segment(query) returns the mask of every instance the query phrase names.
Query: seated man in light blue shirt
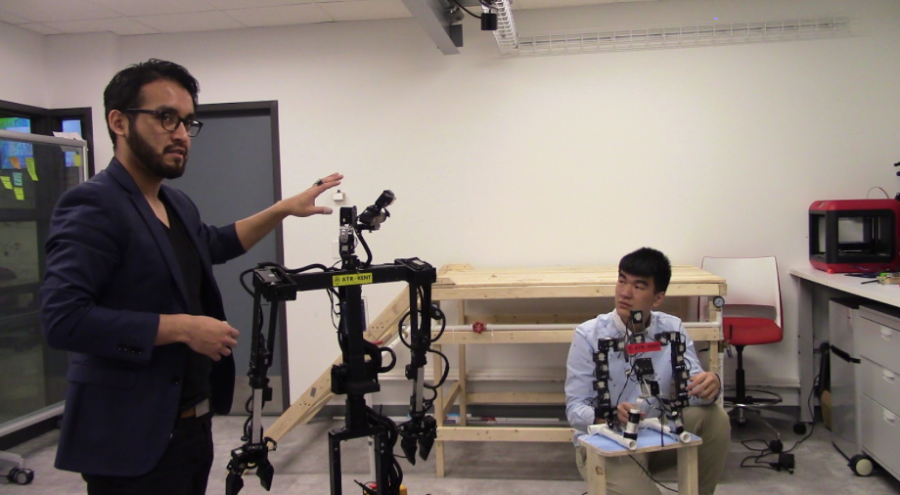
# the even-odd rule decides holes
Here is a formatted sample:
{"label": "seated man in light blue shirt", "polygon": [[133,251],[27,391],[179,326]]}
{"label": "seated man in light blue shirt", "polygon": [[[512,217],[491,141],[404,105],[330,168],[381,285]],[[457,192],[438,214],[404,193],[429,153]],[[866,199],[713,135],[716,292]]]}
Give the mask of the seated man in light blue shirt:
{"label": "seated man in light blue shirt", "polygon": [[[703,438],[698,457],[700,495],[713,495],[724,466],[730,443],[730,423],[727,413],[715,401],[721,389],[721,380],[716,374],[701,369],[691,337],[687,335],[680,319],[658,311],[650,311],[662,303],[671,278],[671,266],[667,257],[656,249],[642,248],[623,257],[620,261],[614,311],[583,323],[576,329],[568,356],[565,388],[567,419],[575,430],[576,465],[586,480],[585,466],[586,450],[578,445],[578,438],[586,433],[590,424],[606,422],[602,418],[595,421],[596,392],[593,388],[595,365],[592,354],[598,350],[598,338],[623,338],[632,312],[641,310],[650,342],[660,332],[677,332],[684,335],[686,343],[685,359],[690,377],[688,385],[689,405],[683,412],[684,429]],[[623,495],[659,495],[659,489],[647,473],[676,459],[674,450],[660,452],[608,458],[606,478],[608,492]],[[612,405],[616,406],[618,420],[624,428],[633,405],[638,403],[641,390],[635,373],[627,373],[628,364],[624,353],[611,350],[609,354],[609,389]],[[641,357],[650,358],[660,387],[660,396],[669,397],[672,379],[672,368],[669,347],[665,345],[661,351],[643,353]],[[661,415],[657,399],[648,399],[641,407],[641,416],[655,417]]]}

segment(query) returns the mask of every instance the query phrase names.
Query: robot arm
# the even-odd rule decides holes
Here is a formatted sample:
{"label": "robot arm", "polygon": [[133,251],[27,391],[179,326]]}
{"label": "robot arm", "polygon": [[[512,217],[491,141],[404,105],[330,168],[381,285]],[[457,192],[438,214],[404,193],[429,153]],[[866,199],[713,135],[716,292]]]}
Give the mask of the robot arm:
{"label": "robot arm", "polygon": [[[690,441],[690,435],[683,430],[682,411],[688,404],[687,384],[690,370],[685,358],[686,340],[683,334],[676,332],[657,333],[655,342],[649,340],[640,311],[632,311],[625,340],[605,339],[598,340],[598,352],[594,353],[595,369],[594,389],[598,392],[595,413],[596,420],[605,419],[605,424],[594,425],[589,428],[589,433],[599,433],[616,441],[630,450],[634,450],[640,427],[649,428],[665,433],[682,442]],[[609,395],[609,350],[618,349],[620,345],[631,362],[631,369],[640,387],[640,396],[629,412],[628,421],[621,434],[616,420],[616,408]],[[662,397],[659,381],[650,358],[640,357],[643,353],[660,351],[664,345],[670,348],[672,372],[672,387],[668,398]],[[658,407],[665,413],[666,421],[664,425],[661,417],[642,419],[641,410],[652,398],[656,398]]]}
{"label": "robot arm", "polygon": [[[357,219],[356,207],[341,207],[340,220],[339,250],[342,263],[340,270],[314,264],[294,271],[273,263],[264,263],[247,272],[253,272],[254,322],[251,339],[250,384],[253,390],[252,413],[245,428],[244,445],[233,451],[226,482],[226,495],[237,495],[243,486],[242,475],[246,470],[256,468],[264,489],[270,490],[274,471],[266,456],[277,447],[272,439],[264,437],[260,421],[262,405],[273,397],[266,371],[271,366],[278,308],[282,302],[296,299],[296,292],[325,289],[337,295],[340,302],[339,342],[343,361],[331,369],[332,393],[346,395],[345,427],[329,432],[329,454],[332,494],[341,493],[340,441],[371,436],[375,444],[377,489],[364,487],[364,492],[376,495],[399,495],[402,473],[393,452],[398,437],[403,436],[402,447],[412,464],[417,447],[421,458],[426,460],[436,437],[436,420],[426,414],[432,403],[424,397],[424,388],[436,388],[440,383],[430,387],[424,384],[424,368],[432,342],[431,323],[433,316],[444,318],[440,310],[431,304],[431,286],[436,280],[436,271],[432,266],[416,258],[398,259],[392,264],[371,265],[371,253],[362,236],[362,230],[375,231],[389,215],[386,208],[395,200],[393,193],[387,191]],[[365,403],[365,394],[379,391],[378,374],[392,369],[397,358],[390,349],[378,347],[364,338],[365,325],[362,304],[362,285],[405,281],[410,286],[410,364],[406,370],[406,377],[413,381],[414,390],[410,402],[410,420],[398,428],[391,419],[379,414]],[[270,303],[268,336],[263,335],[262,299]],[[362,264],[354,253],[357,239],[366,249],[368,260]],[[382,352],[390,352],[394,358],[387,367],[382,364]],[[303,273],[315,268],[323,271]]]}
{"label": "robot arm", "polygon": [[657,335],[657,340],[663,345],[668,345],[670,349],[670,356],[672,381],[669,399],[663,399],[664,408],[670,431],[678,436],[679,440],[685,442],[690,440],[690,434],[685,438],[685,432],[682,419],[683,411],[688,405],[689,400],[687,388],[690,370],[685,358],[687,348],[685,335],[678,332],[666,332]]}
{"label": "robot arm", "polygon": [[617,420],[616,407],[612,402],[609,386],[610,373],[609,356],[610,352],[621,352],[624,348],[622,339],[603,338],[598,340],[598,351],[593,354],[593,358],[595,365],[595,370],[593,384],[593,388],[597,395],[594,409],[595,413],[595,422],[600,421],[604,421],[609,427],[614,427]]}
{"label": "robot arm", "polygon": [[[413,392],[410,398],[409,413],[410,419],[400,425],[401,447],[408,461],[414,465],[417,448],[421,459],[427,460],[436,438],[437,423],[433,417],[425,415],[432,406],[432,400],[425,399],[424,395],[426,387],[435,390],[443,383],[443,377],[435,386],[429,387],[424,382],[424,369],[427,364],[427,353],[431,351],[432,336],[431,323],[432,318],[444,321],[444,315],[438,307],[431,304],[431,285],[410,282],[410,338],[408,344],[410,351],[410,363],[406,366],[405,377],[413,382]],[[421,300],[421,309],[418,309],[418,300]],[[421,318],[415,318],[416,313],[421,314]],[[401,321],[401,335],[403,322]]]}

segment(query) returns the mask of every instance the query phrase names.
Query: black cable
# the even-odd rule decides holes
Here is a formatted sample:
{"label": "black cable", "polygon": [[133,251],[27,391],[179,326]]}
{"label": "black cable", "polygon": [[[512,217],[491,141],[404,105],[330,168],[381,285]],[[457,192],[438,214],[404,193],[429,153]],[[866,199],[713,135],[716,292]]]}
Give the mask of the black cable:
{"label": "black cable", "polygon": [[[441,322],[441,329],[436,337],[429,336],[429,344],[436,342],[443,336],[446,328],[446,318],[444,313],[439,308],[433,307],[432,309],[436,311],[435,315],[437,315]],[[408,348],[411,348],[411,346],[404,337],[403,330],[407,319],[412,314],[408,311],[401,319],[398,325],[398,333],[402,343]],[[416,312],[421,316],[421,310]]]}
{"label": "black cable", "polygon": [[[446,355],[438,351],[431,349],[429,345],[427,352],[439,355],[442,359],[444,363],[443,369],[440,380],[434,385],[423,384],[424,388],[431,390],[434,394],[430,399],[423,398],[423,409],[426,411],[432,407],[433,403],[437,396],[437,391],[445,382],[449,374],[450,368],[449,360]],[[398,324],[398,336],[405,347],[411,349],[410,343],[405,339],[403,329],[407,319],[411,316],[411,312],[406,312],[401,318]],[[439,312],[442,323],[442,327],[440,332],[437,337],[433,339],[429,336],[430,342],[437,341],[443,334],[446,327],[446,318],[443,312],[436,308],[432,308]],[[420,297],[424,298],[424,294],[420,293]],[[417,313],[421,313],[419,310]]]}
{"label": "black cable", "polygon": [[[638,357],[642,356],[643,352],[634,356],[634,359],[626,358],[626,362],[630,367],[630,371],[626,370],[625,375],[625,383],[616,401],[616,407],[618,407],[619,402],[627,386],[629,381],[632,381],[639,386],[639,384],[637,381],[635,367],[635,362]],[[640,389],[639,392],[640,395]]]}
{"label": "black cable", "polygon": [[248,442],[252,439],[251,425],[253,416],[252,415],[252,410],[251,406],[253,397],[252,398],[252,394],[245,403],[245,410],[249,415],[245,421],[243,427],[243,432],[242,441]]}
{"label": "black cable", "polygon": [[481,16],[474,14],[463,6],[463,5],[456,0],[452,0],[456,5],[471,16],[476,18],[481,19]]}
{"label": "black cable", "polygon": [[446,316],[441,309],[437,306],[433,306],[432,309],[434,312],[435,319],[439,319],[441,322],[441,329],[436,337],[429,337],[431,343],[437,342],[443,335],[446,328]]}
{"label": "black cable", "polygon": [[642,470],[652,481],[661,487],[673,492],[678,493],[678,490],[669,487],[663,484],[657,480],[648,472],[646,468],[642,465],[635,459],[633,455],[628,455]]}
{"label": "black cable", "polygon": [[[748,440],[744,440],[740,443],[748,450],[756,452],[770,452],[767,441],[763,439],[752,439]],[[748,444],[752,442],[760,442],[765,446],[761,449],[752,447]]]}
{"label": "black cable", "polygon": [[411,312],[408,312],[402,316],[399,322],[398,327],[398,335],[402,343],[409,349],[411,349],[410,343],[405,340],[404,336],[403,329],[406,319],[410,316]]}
{"label": "black cable", "polygon": [[334,301],[334,297],[340,297],[339,294],[334,294],[332,290],[327,290],[326,293],[329,298],[330,302],[330,306],[329,311],[332,324],[336,331],[339,331],[338,323],[335,319],[335,316],[340,316],[339,305],[336,305]]}
{"label": "black cable", "polygon": [[[256,269],[252,268],[242,272],[239,276],[239,281],[241,285],[244,289],[251,297],[255,299],[256,295],[246,284],[244,278],[246,274],[251,273]],[[261,330],[264,326],[264,314],[261,303],[259,309],[259,313],[255,316],[259,317],[260,327]],[[268,264],[259,264],[264,265],[268,266]]]}
{"label": "black cable", "polygon": [[393,493],[399,490],[403,477],[402,469],[393,452],[397,441],[399,437],[399,433],[396,424],[390,419],[378,413],[370,406],[366,406],[366,412],[369,418],[372,422],[383,426],[388,434],[386,449],[390,456],[391,462],[391,468],[388,474],[388,480],[385,480],[387,485],[388,493]]}
{"label": "black cable", "polygon": [[[773,454],[773,452],[768,452],[757,455],[752,455],[744,458],[741,463],[739,467],[744,468],[759,468],[773,470],[778,470],[772,466],[767,463],[761,463],[760,460],[764,457]],[[754,459],[754,465],[746,465],[745,462],[750,459]]]}
{"label": "black cable", "polygon": [[[623,394],[628,385],[628,383],[635,375],[634,363],[640,354],[637,355],[633,358],[627,354],[627,349],[619,354],[621,359],[623,352],[627,364],[630,366],[630,373],[627,369],[625,373],[625,382],[615,402],[615,406],[617,409]],[[628,323],[633,324],[633,314],[625,324],[625,345],[627,348],[628,336],[629,338]],[[634,383],[637,383],[636,378]]]}
{"label": "black cable", "polygon": [[396,364],[397,360],[397,357],[394,351],[389,347],[379,347],[378,350],[382,353],[386,352],[389,353],[392,359],[390,365],[386,366],[382,366],[382,367],[378,369],[378,373],[386,373],[392,370]]}
{"label": "black cable", "polygon": [[[430,389],[434,391],[436,396],[438,388],[442,386],[445,382],[449,374],[450,365],[449,364],[449,359],[443,353],[429,348],[428,352],[439,355],[443,359],[444,363],[444,367],[442,375],[440,381],[434,385],[430,385],[424,384],[424,387]],[[432,401],[435,399],[431,399]]]}
{"label": "black cable", "polygon": [[[749,450],[754,452],[758,452],[759,454],[745,457],[741,462],[740,468],[762,468],[778,471],[782,470],[772,465],[774,463],[764,463],[767,465],[746,465],[745,463],[750,459],[754,459],[754,464],[761,464],[760,459],[770,455],[776,454],[769,448],[768,443],[763,439],[750,439],[741,442],[744,447]],[[810,430],[803,438],[796,442],[792,447],[777,454],[786,454],[790,453],[811,436],[815,429],[815,415]],[[808,397],[807,404],[810,410],[814,414],[811,400],[817,384],[822,377],[821,372],[814,380],[814,385]],[[761,442],[766,446],[762,449],[754,448],[749,445],[747,445],[752,442]],[[793,470],[787,470],[792,474]]]}
{"label": "black cable", "polygon": [[[273,263],[269,266],[277,266],[283,268],[286,273],[291,274],[296,274],[316,268],[320,269],[324,272],[331,271],[329,268],[322,264],[312,264],[302,267],[295,269],[287,269],[280,265]],[[262,267],[267,264],[261,264]]]}
{"label": "black cable", "polygon": [[803,438],[798,441],[789,449],[782,453],[789,453],[793,451],[798,446],[809,438],[813,433],[815,429],[816,422],[815,421],[815,412],[812,406],[811,398],[816,388],[816,384],[821,380],[821,371],[814,381],[812,389],[809,394],[807,404],[810,411],[813,416],[813,421],[811,425],[810,430]]}
{"label": "black cable", "polygon": [[354,228],[355,232],[356,230],[357,237],[361,244],[362,244],[367,255],[367,259],[365,263],[363,263],[362,268],[367,268],[371,265],[372,257],[372,253],[367,243],[362,235],[362,231],[358,228]]}
{"label": "black cable", "polygon": [[443,360],[445,365],[444,370],[442,374],[441,380],[431,388],[436,389],[444,384],[449,374],[450,365],[449,364],[449,360],[446,355],[445,355],[439,351],[430,349],[429,352],[439,355]]}
{"label": "black cable", "polygon": [[239,278],[240,283],[241,285],[248,294],[253,298],[254,294],[252,290],[246,285],[244,278],[245,274],[252,273],[255,269],[251,268],[244,271],[240,273]]}

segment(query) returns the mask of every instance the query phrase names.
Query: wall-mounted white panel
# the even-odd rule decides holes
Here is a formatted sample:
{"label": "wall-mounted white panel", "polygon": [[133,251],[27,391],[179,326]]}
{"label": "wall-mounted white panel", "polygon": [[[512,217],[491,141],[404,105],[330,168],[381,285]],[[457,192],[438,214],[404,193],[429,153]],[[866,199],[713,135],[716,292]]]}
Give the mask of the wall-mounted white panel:
{"label": "wall-mounted white panel", "polygon": [[[615,264],[623,254],[646,244],[664,250],[675,263],[698,264],[704,255],[733,256],[776,255],[782,270],[786,331],[783,343],[746,351],[747,374],[754,383],[797,384],[796,289],[787,269],[807,262],[807,208],[816,199],[865,198],[870,188],[879,185],[892,194],[900,188],[892,164],[898,160],[897,133],[900,126],[899,4],[891,0],[760,2],[641,2],[517,14],[520,28],[549,29],[556,25],[631,29],[702,20],[712,4],[727,5],[740,19],[772,19],[817,12],[852,17],[855,37],[837,39],[527,59],[500,59],[493,37],[468,20],[460,56],[442,57],[412,19],[128,37],[117,39],[118,56],[82,52],[81,58],[96,80],[53,90],[53,100],[94,105],[112,73],[130,63],[157,57],[183,63],[201,82],[201,103],[279,100],[283,195],[301,192],[317,178],[336,170],[346,174],[344,204],[322,199],[328,206],[370,205],[383,189],[392,189],[399,198],[382,230],[367,237],[378,263],[415,255],[436,265],[465,262],[481,267]],[[304,294],[288,305],[292,397],[297,397],[339,354],[326,298],[324,294]],[[286,220],[284,240],[288,266],[330,262],[339,221],[333,216]],[[469,363],[480,368],[541,361],[542,348],[503,349]],[[398,292],[399,284],[365,287],[373,319]],[[252,163],[232,163],[248,174],[268,173]],[[103,128],[94,127],[99,147],[106,146]],[[67,52],[61,41],[51,49]]]}

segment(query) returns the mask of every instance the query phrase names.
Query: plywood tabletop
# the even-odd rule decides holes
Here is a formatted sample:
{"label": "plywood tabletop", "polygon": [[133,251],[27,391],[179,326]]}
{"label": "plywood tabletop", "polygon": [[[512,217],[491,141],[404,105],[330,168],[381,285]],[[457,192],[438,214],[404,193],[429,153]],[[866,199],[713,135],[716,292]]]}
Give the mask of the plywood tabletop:
{"label": "plywood tabletop", "polygon": [[[433,287],[437,299],[487,298],[508,296],[516,298],[524,297],[611,297],[618,278],[618,266],[566,266],[537,268],[477,269],[469,265],[462,264],[443,266]],[[726,280],[692,265],[673,265],[673,274],[667,294],[671,296],[690,296],[725,295]],[[454,297],[454,293],[459,295],[466,292],[466,297]]]}

